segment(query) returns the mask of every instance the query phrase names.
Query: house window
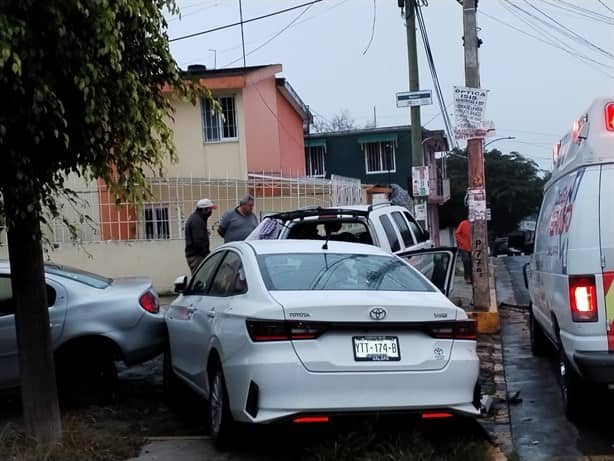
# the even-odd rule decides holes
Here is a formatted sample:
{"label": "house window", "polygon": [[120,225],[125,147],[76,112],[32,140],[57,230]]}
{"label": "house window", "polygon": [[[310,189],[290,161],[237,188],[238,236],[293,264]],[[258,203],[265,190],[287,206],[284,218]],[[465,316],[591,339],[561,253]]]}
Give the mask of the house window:
{"label": "house window", "polygon": [[170,232],[169,213],[167,207],[148,207],[144,209],[145,235],[146,239],[158,240],[163,239],[170,239]]}
{"label": "house window", "polygon": [[306,170],[307,176],[319,177],[323,177],[326,175],[325,166],[325,146],[310,146],[305,148],[306,162]]}
{"label": "house window", "polygon": [[395,147],[393,141],[385,141],[381,142],[363,143],[363,150],[365,154],[365,161],[367,174],[394,172],[396,171],[395,156]]}
{"label": "house window", "polygon": [[203,109],[203,114],[204,136],[205,142],[218,142],[226,140],[233,140],[237,139],[237,128],[236,119],[235,100],[234,96],[229,96],[225,97],[216,97],[215,99],[221,107],[221,112],[216,110],[214,106],[209,99],[203,98],[201,106]]}

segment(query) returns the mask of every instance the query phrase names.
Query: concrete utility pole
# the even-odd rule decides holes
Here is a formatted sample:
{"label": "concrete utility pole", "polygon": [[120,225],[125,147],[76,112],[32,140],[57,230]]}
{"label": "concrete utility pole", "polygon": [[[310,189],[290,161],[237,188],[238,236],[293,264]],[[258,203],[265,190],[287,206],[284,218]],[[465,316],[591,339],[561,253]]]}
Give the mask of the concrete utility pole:
{"label": "concrete utility pole", "polygon": [[[487,222],[484,216],[479,216],[472,224],[473,301],[475,310],[488,310],[490,306],[490,289],[489,276]],[[463,0],[464,51],[465,65],[465,86],[473,88],[480,88],[480,82],[478,52],[477,22],[476,18],[477,8],[477,0]],[[468,186],[470,190],[482,192],[478,194],[481,200],[485,200],[485,179],[483,145],[483,139],[469,139],[467,147],[468,155]]]}
{"label": "concrete utility pole", "polygon": [[[416,28],[415,0],[404,0],[408,56],[409,70],[409,92],[419,91],[419,79],[417,49]],[[422,140],[421,113],[421,106],[412,106],[410,110],[411,116],[411,135],[412,157],[412,166],[424,166],[424,160]],[[420,197],[414,197],[416,205],[423,204],[427,199]],[[426,228],[426,221],[420,220],[420,224]]]}

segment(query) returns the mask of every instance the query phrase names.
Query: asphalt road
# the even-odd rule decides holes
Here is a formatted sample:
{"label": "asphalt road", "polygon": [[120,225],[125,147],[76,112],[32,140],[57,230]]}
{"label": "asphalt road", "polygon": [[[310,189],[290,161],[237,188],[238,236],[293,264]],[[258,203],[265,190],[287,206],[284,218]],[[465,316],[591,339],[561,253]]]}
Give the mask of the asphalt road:
{"label": "asphalt road", "polygon": [[514,449],[522,460],[573,460],[596,456],[614,456],[614,424],[611,419],[614,414],[614,399],[612,393],[597,396],[594,408],[589,408],[584,422],[575,424],[568,421],[564,413],[558,383],[558,361],[554,353],[548,357],[535,358],[531,353],[527,326],[528,312],[523,306],[528,306],[529,300],[522,276],[522,267],[528,261],[528,257],[510,257],[497,259],[497,294],[500,302],[505,303],[501,308],[503,352],[508,394],[513,397],[518,392],[517,399],[510,400],[510,414]]}

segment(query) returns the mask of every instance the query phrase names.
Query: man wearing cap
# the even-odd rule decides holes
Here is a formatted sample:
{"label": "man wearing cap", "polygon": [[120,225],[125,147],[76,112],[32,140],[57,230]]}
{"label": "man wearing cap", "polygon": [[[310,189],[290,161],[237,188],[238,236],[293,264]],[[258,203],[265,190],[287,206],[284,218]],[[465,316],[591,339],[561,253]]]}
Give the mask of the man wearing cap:
{"label": "man wearing cap", "polygon": [[210,252],[210,248],[209,233],[207,227],[207,221],[212,212],[212,210],[218,207],[208,198],[202,198],[197,203],[196,210],[191,214],[186,222],[185,229],[185,237],[186,243],[185,250],[185,254],[187,262],[193,275],[202,261],[207,257]]}

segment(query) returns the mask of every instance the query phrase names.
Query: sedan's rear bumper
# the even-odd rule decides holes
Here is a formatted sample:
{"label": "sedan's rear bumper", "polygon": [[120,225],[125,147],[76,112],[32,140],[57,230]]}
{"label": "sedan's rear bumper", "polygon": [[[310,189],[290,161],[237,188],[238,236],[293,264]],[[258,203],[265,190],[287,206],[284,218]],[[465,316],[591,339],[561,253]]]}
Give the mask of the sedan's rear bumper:
{"label": "sedan's rear bumper", "polygon": [[151,359],[157,356],[163,352],[167,341],[167,328],[162,314],[157,315],[144,313],[142,317],[134,327],[127,330],[120,330],[112,332],[108,334],[119,346],[122,351],[123,359],[127,366],[135,365]]}
{"label": "sedan's rear bumper", "polygon": [[[248,363],[235,364],[229,363],[224,364],[232,413],[237,420],[247,422],[266,423],[306,413],[338,414],[351,413],[406,412],[434,409],[449,409],[455,412],[477,415],[480,411],[472,404],[475,386],[479,372],[479,361],[475,352],[475,343],[455,342],[450,360],[444,369],[433,371],[382,372],[332,372],[316,373],[307,371],[290,348],[285,353],[281,347],[272,348],[265,354],[251,354]],[[253,394],[253,388],[257,388],[257,395]]]}
{"label": "sedan's rear bumper", "polygon": [[584,351],[586,352],[576,351],[573,356],[575,362],[581,375],[588,381],[598,383],[614,383],[614,353],[610,353],[606,351]]}

